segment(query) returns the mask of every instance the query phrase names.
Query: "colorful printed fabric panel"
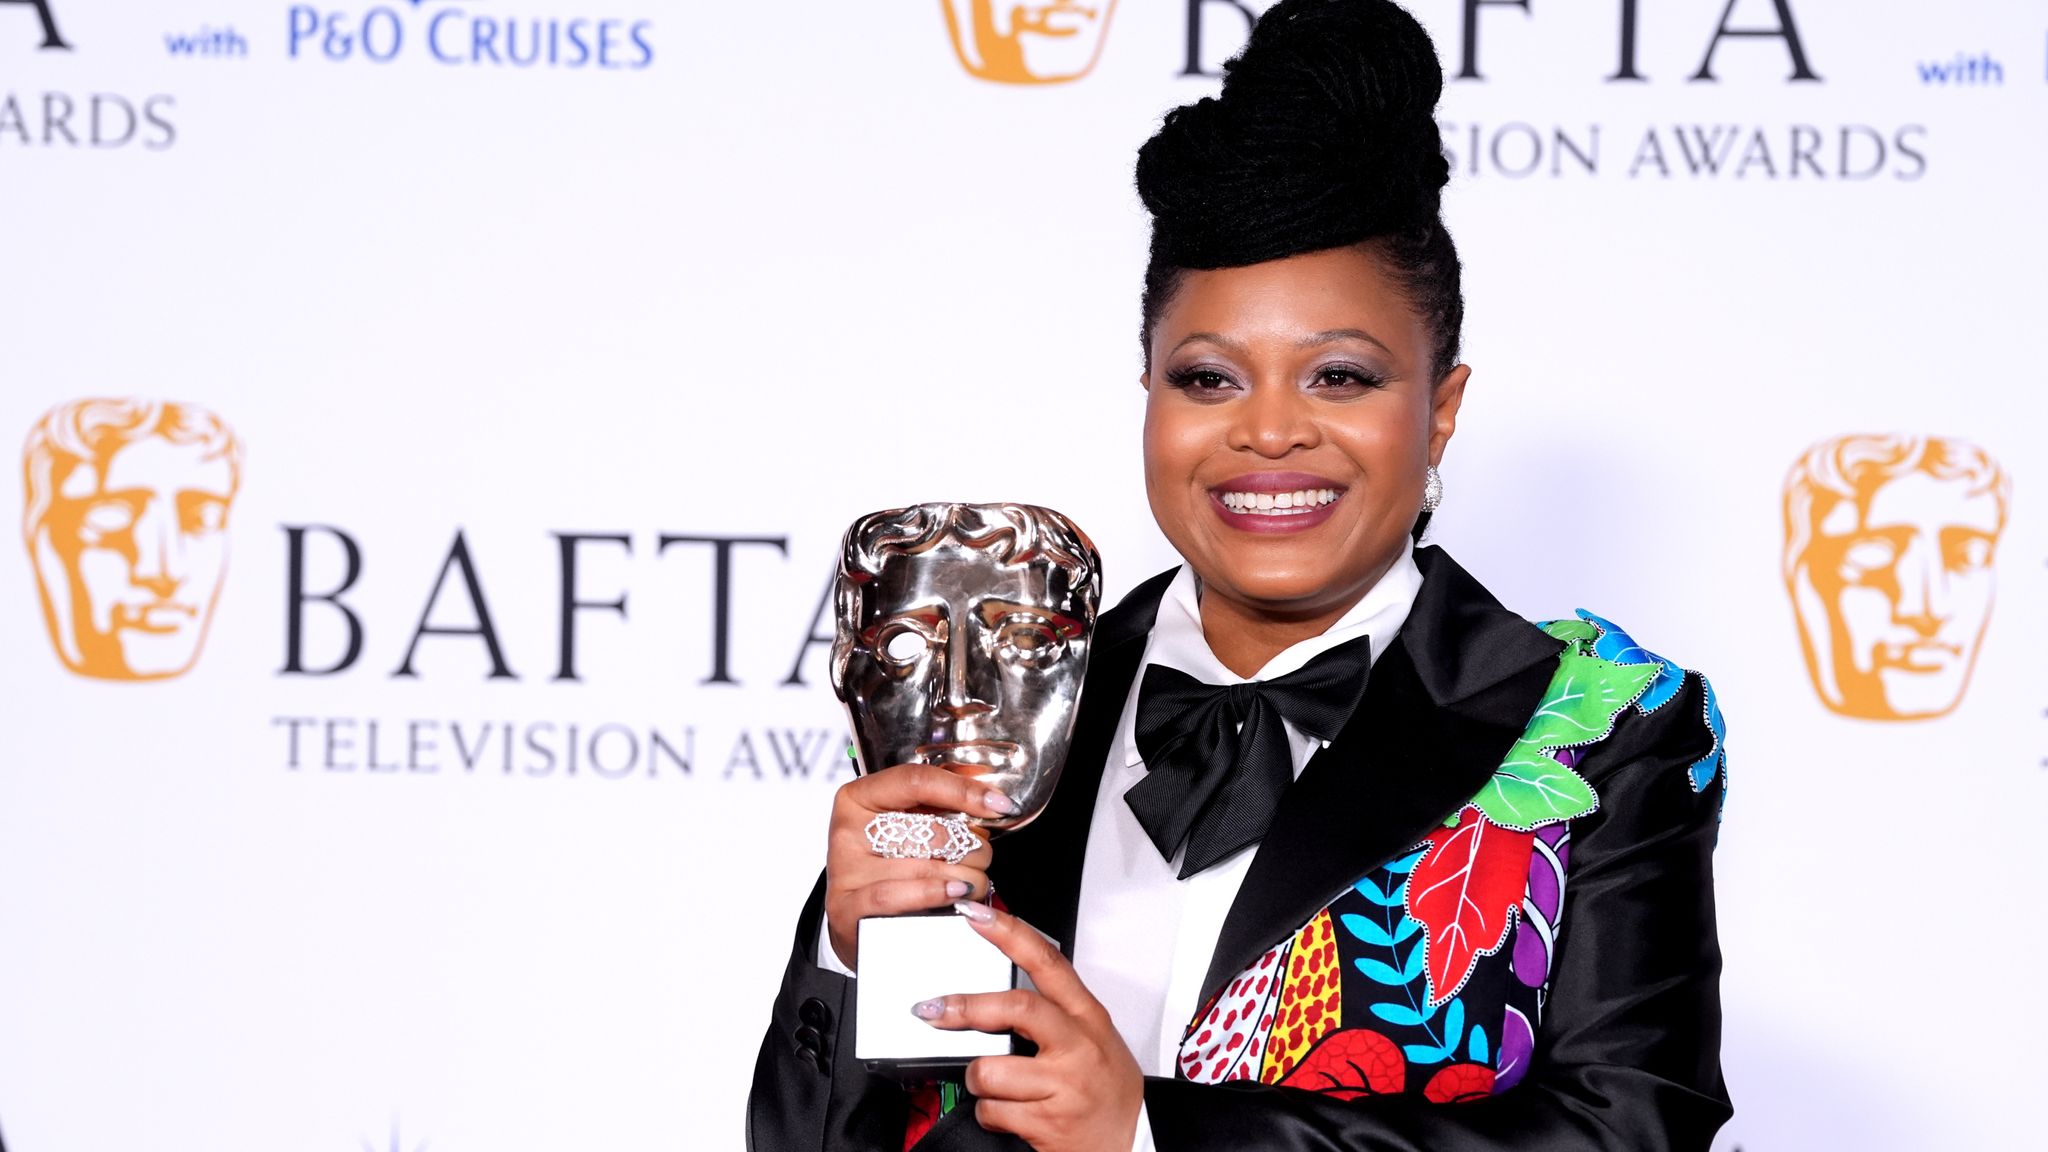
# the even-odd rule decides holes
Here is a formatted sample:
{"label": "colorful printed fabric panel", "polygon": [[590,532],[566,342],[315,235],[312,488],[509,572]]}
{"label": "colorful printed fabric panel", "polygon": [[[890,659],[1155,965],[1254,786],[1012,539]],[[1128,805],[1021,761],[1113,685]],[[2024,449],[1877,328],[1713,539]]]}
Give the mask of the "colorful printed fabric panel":
{"label": "colorful printed fabric panel", "polygon": [[[1519,1084],[1531,1064],[1568,877],[1571,821],[1598,810],[1599,798],[1575,768],[1587,748],[1608,736],[1623,709],[1652,712],[1676,696],[1687,672],[1635,645],[1625,632],[1583,611],[1577,619],[1544,624],[1546,631],[1568,644],[1544,698],[1491,780],[1456,814],[1408,852],[1365,876],[1298,931],[1260,957],[1199,1012],[1180,1045],[1178,1073],[1203,1084],[1242,1080],[1322,1091],[1346,1099],[1369,1094],[1413,1093],[1442,1104],[1478,1098]],[[1723,726],[1711,690],[1702,679],[1712,751],[1688,769],[1690,787],[1703,792],[1723,770]]]}
{"label": "colorful printed fabric panel", "polygon": [[945,1115],[957,1107],[964,1095],[964,1088],[956,1082],[942,1081],[919,1082],[910,1086],[909,1116],[904,1145],[907,1152]]}
{"label": "colorful printed fabric panel", "polygon": [[[1531,1065],[1568,883],[1571,821],[1597,811],[1600,798],[1575,768],[1587,749],[1607,737],[1624,708],[1650,714],[1677,697],[1687,676],[1699,678],[1704,704],[1700,720],[1713,737],[1710,751],[1688,767],[1687,782],[1696,793],[1726,779],[1725,728],[1712,687],[1704,678],[1644,649],[1613,624],[1582,609],[1575,619],[1544,623],[1545,631],[1568,645],[1540,704],[1493,777],[1461,810],[1404,855],[1377,868],[1232,980],[1186,1029],[1178,1055],[1178,1075],[1195,1082],[1253,1081],[1325,1092],[1339,1098],[1406,1093],[1444,1104],[1481,1098],[1519,1084]],[[956,1086],[931,1084],[914,1091],[907,1148],[963,1098]]]}
{"label": "colorful printed fabric panel", "polygon": [[[1432,953],[1427,922],[1408,910],[1416,882],[1445,882],[1418,867],[1434,848],[1435,839],[1364,877],[1290,939],[1270,950],[1226,987],[1181,1045],[1178,1073],[1200,1083],[1249,1080],[1328,1092],[1339,1097],[1416,1092],[1444,1104],[1512,1086],[1527,1069],[1564,888],[1569,827],[1561,822],[1519,837],[1492,831],[1504,848],[1480,847],[1469,923],[1437,926],[1450,942]],[[1513,877],[1512,906],[1487,892],[1515,851],[1520,853],[1522,876]],[[1447,998],[1433,994],[1433,973],[1462,965],[1461,978]],[[1485,822],[1467,817],[1460,827],[1482,827]],[[1435,916],[1426,899],[1423,916]]]}

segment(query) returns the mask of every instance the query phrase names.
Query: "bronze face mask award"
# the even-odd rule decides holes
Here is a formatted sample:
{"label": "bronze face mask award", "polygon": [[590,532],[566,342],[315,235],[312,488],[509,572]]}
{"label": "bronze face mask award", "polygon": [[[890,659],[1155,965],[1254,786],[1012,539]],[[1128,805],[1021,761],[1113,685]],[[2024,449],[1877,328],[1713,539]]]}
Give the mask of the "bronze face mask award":
{"label": "bronze face mask award", "polygon": [[[881,856],[958,860],[979,845],[974,828],[992,834],[1027,824],[1049,801],[1071,739],[1100,593],[1101,560],[1085,535],[1065,515],[1029,505],[931,503],[865,515],[849,528],[841,549],[831,680],[852,721],[859,772],[908,763],[936,764],[999,788],[1017,805],[1015,813],[995,822],[954,815],[884,813],[867,827],[870,846]],[[934,1030],[911,1014],[910,1005],[935,996],[1007,989],[1016,977],[1009,960],[956,914],[948,912],[861,920],[856,1008],[856,1057],[873,1069],[907,1075],[941,1075],[977,1056],[1010,1052],[1010,1037]]]}

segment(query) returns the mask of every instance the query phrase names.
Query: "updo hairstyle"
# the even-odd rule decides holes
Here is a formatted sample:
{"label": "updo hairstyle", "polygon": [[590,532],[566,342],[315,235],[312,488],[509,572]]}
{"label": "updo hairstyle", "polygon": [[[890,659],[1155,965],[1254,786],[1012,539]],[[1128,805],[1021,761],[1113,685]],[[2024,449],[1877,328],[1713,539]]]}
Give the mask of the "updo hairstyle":
{"label": "updo hairstyle", "polygon": [[1226,65],[1221,94],[1173,109],[1138,155],[1135,183],[1154,222],[1142,301],[1142,339],[1149,371],[1151,333],[1186,271],[1236,267],[1343,246],[1364,245],[1385,265],[1426,323],[1432,339],[1432,381],[1440,380],[1457,364],[1463,309],[1458,255],[1440,216],[1441,191],[1450,177],[1433,113],[1444,83],[1431,38],[1414,18],[1390,0],[1280,0],[1257,21],[1245,49]]}

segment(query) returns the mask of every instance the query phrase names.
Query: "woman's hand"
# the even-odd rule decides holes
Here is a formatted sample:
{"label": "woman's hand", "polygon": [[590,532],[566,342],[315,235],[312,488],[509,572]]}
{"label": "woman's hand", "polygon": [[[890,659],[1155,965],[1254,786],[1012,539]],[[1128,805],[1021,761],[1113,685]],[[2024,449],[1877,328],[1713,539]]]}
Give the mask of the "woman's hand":
{"label": "woman's hand", "polygon": [[979,904],[965,904],[961,913],[1029,976],[1037,989],[950,996],[916,1005],[915,1013],[941,1029],[1017,1033],[1038,1045],[1036,1056],[985,1056],[970,1063],[965,1085],[976,1097],[976,1119],[985,1129],[1016,1134],[1039,1152],[1129,1152],[1143,1100],[1143,1075],[1108,1015],[1055,945],[1018,918]]}
{"label": "woman's hand", "polygon": [[858,777],[837,789],[829,833],[825,908],[831,946],[847,969],[857,971],[857,926],[860,918],[926,910],[985,896],[988,889],[986,870],[993,855],[986,843],[955,865],[935,859],[886,859],[875,854],[867,839],[866,826],[879,812],[916,811],[990,817],[1010,815],[1015,806],[1003,793],[950,770],[932,765],[899,765]]}

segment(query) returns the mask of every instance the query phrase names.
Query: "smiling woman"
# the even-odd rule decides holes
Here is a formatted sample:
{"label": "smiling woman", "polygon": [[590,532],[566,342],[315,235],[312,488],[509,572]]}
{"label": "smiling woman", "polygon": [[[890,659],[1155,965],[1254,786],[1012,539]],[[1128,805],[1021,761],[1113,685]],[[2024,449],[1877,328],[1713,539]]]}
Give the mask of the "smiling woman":
{"label": "smiling woman", "polygon": [[1184,273],[1152,329],[1144,442],[1146,479],[1153,514],[1169,540],[1203,580],[1205,629],[1225,666],[1247,677],[1293,642],[1322,634],[1401,558],[1421,505],[1427,471],[1438,463],[1453,432],[1469,369],[1457,365],[1438,379],[1432,374],[1432,334],[1367,245],[1351,245],[1245,266]]}
{"label": "smiling woman", "polygon": [[[1001,817],[1005,798],[927,761],[875,770],[839,790],[824,875],[804,914],[757,1069],[748,1127],[754,1148],[1336,1149],[1706,1149],[1731,1110],[1721,1076],[1712,857],[1723,785],[1722,720],[1710,685],[1593,613],[1538,625],[1510,613],[1437,547],[1415,547],[1443,491],[1438,472],[1467,392],[1458,257],[1438,212],[1448,172],[1433,121],[1442,75],[1423,29],[1386,0],[1282,0],[1263,15],[1218,96],[1173,111],[1138,157],[1138,185],[1154,223],[1143,297],[1145,482],[1153,516],[1186,565],[1149,581],[1099,619],[1061,786],[1031,825],[956,859],[878,859],[859,834],[871,819],[908,809]],[[858,919],[951,905],[1031,977],[1031,989],[929,999],[902,1009],[938,1028],[1017,1033],[1034,1053],[978,1058],[957,1083],[897,1084],[856,1064],[850,1040]],[[995,714],[1003,693],[932,703],[932,732],[946,709]]]}

